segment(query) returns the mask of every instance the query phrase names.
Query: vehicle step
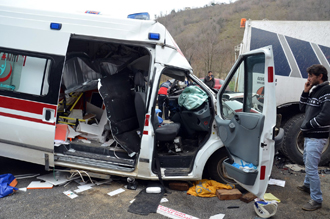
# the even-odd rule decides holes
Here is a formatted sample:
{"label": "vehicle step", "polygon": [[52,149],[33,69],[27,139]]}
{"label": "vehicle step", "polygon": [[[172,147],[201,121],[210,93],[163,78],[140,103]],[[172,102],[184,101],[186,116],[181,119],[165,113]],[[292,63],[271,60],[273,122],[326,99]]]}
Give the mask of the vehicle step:
{"label": "vehicle step", "polygon": [[130,166],[124,165],[122,165],[119,161],[116,163],[93,159],[80,157],[67,155],[61,154],[56,154],[54,158],[55,163],[56,165],[56,161],[67,162],[77,164],[90,166],[95,167],[108,169],[121,171],[130,172],[134,171],[135,168]]}
{"label": "vehicle step", "polygon": [[109,155],[103,155],[86,152],[81,151],[77,151],[71,152],[72,151],[67,151],[62,154],[73,156],[92,159],[106,161],[115,164],[132,167],[135,166],[135,159],[127,159],[113,156]]}

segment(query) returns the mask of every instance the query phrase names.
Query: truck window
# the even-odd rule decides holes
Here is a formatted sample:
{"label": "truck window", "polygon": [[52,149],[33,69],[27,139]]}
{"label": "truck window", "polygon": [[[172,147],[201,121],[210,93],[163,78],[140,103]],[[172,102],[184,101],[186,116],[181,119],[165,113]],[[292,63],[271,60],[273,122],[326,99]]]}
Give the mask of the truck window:
{"label": "truck window", "polygon": [[18,54],[14,54],[0,51],[0,90],[5,90],[30,94],[43,96],[47,94],[49,89],[48,78],[51,63],[51,59],[30,56]]}

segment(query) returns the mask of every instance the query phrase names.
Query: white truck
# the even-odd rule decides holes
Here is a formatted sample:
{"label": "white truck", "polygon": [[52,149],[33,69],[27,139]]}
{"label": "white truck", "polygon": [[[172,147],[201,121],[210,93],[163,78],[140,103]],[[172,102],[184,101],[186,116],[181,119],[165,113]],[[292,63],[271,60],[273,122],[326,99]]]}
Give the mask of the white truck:
{"label": "white truck", "polygon": [[[275,142],[276,107],[273,54],[271,45],[240,55],[217,95],[195,76],[192,69],[166,28],[158,22],[147,20],[117,19],[95,14],[70,14],[0,6],[0,64],[1,68],[0,81],[0,156],[7,157],[44,165],[47,170],[62,171],[72,171],[81,170],[93,173],[151,180],[200,180],[206,171],[216,181],[230,182],[234,179],[243,187],[260,197],[265,193],[273,165]],[[165,76],[170,79],[194,82],[197,86],[188,86],[183,91],[173,90],[169,97],[180,105],[180,109],[171,116],[167,124],[160,124],[156,114],[157,104],[157,95],[160,83]],[[252,108],[252,103],[256,65],[264,67],[257,75],[263,78],[265,90],[262,110]],[[230,108],[234,101],[227,100],[225,96],[235,83],[234,78],[240,71],[244,71],[244,90],[239,91],[243,101],[235,104],[235,109]],[[247,162],[253,168],[246,171]],[[243,168],[234,168],[233,163]]]}
{"label": "white truck", "polygon": [[[329,36],[330,32],[330,21],[281,21],[259,20],[247,20],[245,23],[245,28],[243,40],[240,45],[240,54],[268,45],[272,45],[274,53],[275,76],[276,90],[276,99],[277,113],[283,116],[281,124],[285,132],[280,150],[293,162],[299,164],[303,164],[303,160],[302,156],[304,147],[302,134],[300,130],[300,124],[302,123],[304,115],[299,110],[299,102],[302,91],[307,78],[307,74],[306,69],[313,64],[323,64],[328,71],[328,76],[330,73],[330,40]],[[328,143],[323,152],[320,165],[327,164],[330,160],[330,147]],[[256,81],[259,85],[255,91],[259,95],[260,100],[262,100],[264,82],[262,77]]]}

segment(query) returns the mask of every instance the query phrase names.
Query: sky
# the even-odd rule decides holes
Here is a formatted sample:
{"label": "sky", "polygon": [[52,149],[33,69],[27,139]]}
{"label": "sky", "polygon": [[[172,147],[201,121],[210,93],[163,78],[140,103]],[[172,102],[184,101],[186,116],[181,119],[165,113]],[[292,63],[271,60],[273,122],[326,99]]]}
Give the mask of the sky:
{"label": "sky", "polygon": [[154,19],[156,14],[158,17],[160,14],[165,15],[170,13],[174,9],[175,11],[182,10],[186,7],[195,8],[199,8],[208,5],[212,2],[219,3],[228,3],[236,1],[234,0],[164,0],[160,1],[154,0],[119,0],[114,1],[108,0],[55,0],[51,1],[47,0],[0,0],[0,5],[11,5],[21,7],[25,7],[29,8],[51,10],[67,12],[79,12],[83,13],[87,10],[99,11],[102,14],[107,15],[113,17],[122,18],[126,18],[128,14],[143,12],[147,12],[150,14],[150,18]]}

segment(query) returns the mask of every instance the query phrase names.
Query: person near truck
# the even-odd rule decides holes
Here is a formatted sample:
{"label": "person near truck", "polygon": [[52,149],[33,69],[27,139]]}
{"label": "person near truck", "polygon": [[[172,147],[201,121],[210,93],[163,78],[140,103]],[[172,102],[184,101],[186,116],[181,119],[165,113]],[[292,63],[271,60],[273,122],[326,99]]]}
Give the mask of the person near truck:
{"label": "person near truck", "polygon": [[167,81],[161,84],[158,93],[158,107],[161,111],[158,115],[161,119],[164,111],[165,116],[165,120],[169,119],[168,118],[168,109],[166,107],[166,103],[168,92],[171,86],[174,81],[174,79],[170,79],[172,80],[167,80]]}
{"label": "person near truck", "polygon": [[303,210],[310,211],[316,210],[322,207],[322,202],[323,200],[320,185],[320,179],[318,173],[318,165],[320,161],[322,152],[327,142],[329,136],[330,124],[330,87],[326,68],[318,63],[307,68],[308,78],[301,96],[299,106],[301,111],[305,113],[305,117],[301,126],[301,130],[304,137],[304,147],[303,158],[306,173],[303,185],[297,187],[298,189],[310,194],[311,200],[302,207]]}
{"label": "person near truck", "polygon": [[212,89],[214,87],[215,83],[214,77],[212,73],[212,71],[208,71],[208,75],[204,78],[204,82],[208,87]]}

